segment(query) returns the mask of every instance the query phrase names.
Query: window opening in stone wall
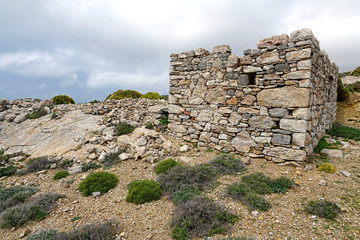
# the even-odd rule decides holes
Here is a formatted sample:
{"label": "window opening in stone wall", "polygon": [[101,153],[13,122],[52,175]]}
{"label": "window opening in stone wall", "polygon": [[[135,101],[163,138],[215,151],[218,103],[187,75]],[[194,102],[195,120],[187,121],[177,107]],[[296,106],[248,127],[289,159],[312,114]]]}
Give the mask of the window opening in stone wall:
{"label": "window opening in stone wall", "polygon": [[247,74],[241,74],[240,77],[240,84],[238,85],[247,86],[252,85],[256,85],[256,80],[255,82],[256,74],[257,73],[251,73]]}

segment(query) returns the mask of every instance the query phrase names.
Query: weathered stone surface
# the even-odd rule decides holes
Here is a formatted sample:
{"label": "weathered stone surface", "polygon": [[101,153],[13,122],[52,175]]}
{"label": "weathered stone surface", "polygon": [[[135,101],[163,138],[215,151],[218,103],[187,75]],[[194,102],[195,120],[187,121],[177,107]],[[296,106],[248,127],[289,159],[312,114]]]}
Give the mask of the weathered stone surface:
{"label": "weathered stone surface", "polygon": [[299,70],[311,70],[312,66],[312,61],[310,60],[302,60],[304,61],[299,61],[297,64],[298,71]]}
{"label": "weathered stone surface", "polygon": [[330,158],[343,158],[343,154],[341,150],[335,149],[322,149],[320,152],[320,154],[326,156]]}
{"label": "weathered stone surface", "polygon": [[257,145],[250,136],[248,132],[244,131],[243,131],[240,133],[234,138],[231,141],[232,146],[238,151],[242,152],[247,153],[250,151],[250,147],[254,147],[257,146]]}
{"label": "weathered stone surface", "polygon": [[191,97],[193,98],[189,99],[189,104],[198,105],[203,103],[204,102],[202,98],[198,97]]}
{"label": "weathered stone surface", "polygon": [[178,133],[182,133],[186,132],[186,128],[184,126],[176,124],[170,123],[168,125],[168,129],[171,131]]}
{"label": "weathered stone surface", "polygon": [[290,144],[291,136],[287,135],[279,134],[273,134],[273,138],[272,136],[271,141],[274,145],[275,144],[285,145]]}
{"label": "weathered stone surface", "polygon": [[181,107],[177,105],[171,104],[169,104],[168,107],[168,112],[174,114],[179,114],[184,112],[184,109]]}
{"label": "weathered stone surface", "polygon": [[246,105],[254,105],[252,104],[256,101],[256,97],[252,95],[249,95],[245,96],[241,102],[241,104]]}
{"label": "weathered stone surface", "polygon": [[307,130],[307,121],[303,120],[285,119],[281,119],[280,122],[280,128],[286,130],[294,132],[306,132]]}
{"label": "weathered stone surface", "polygon": [[281,62],[281,60],[277,52],[267,52],[263,54],[256,59],[259,64],[272,64]]}
{"label": "weathered stone surface", "polygon": [[215,104],[223,104],[225,103],[225,99],[226,93],[221,87],[217,87],[217,88],[209,90],[207,94],[205,99],[208,103]]}
{"label": "weathered stone surface", "polygon": [[342,78],[341,79],[343,84],[346,85],[352,84],[357,82],[360,81],[360,77],[354,76],[346,76]]}
{"label": "weathered stone surface", "polygon": [[270,129],[275,127],[276,125],[276,124],[272,119],[271,117],[267,116],[254,116],[250,118],[249,121],[250,126],[254,128],[265,129]]}
{"label": "weathered stone surface", "polygon": [[285,108],[273,108],[269,110],[269,115],[272,117],[277,117],[277,118],[286,116],[287,115],[289,111]]}
{"label": "weathered stone surface", "polygon": [[282,159],[291,161],[305,161],[306,159],[306,152],[303,150],[297,150],[284,147],[278,147],[268,148],[269,147],[265,148],[264,152],[266,155]]}
{"label": "weathered stone surface", "polygon": [[201,122],[208,122],[212,120],[213,119],[213,115],[212,111],[208,110],[204,110],[200,112],[197,118],[198,121]]}
{"label": "weathered stone surface", "polygon": [[245,65],[243,69],[244,73],[252,73],[262,71],[262,68],[260,67],[246,66]]}
{"label": "weathered stone surface", "polygon": [[293,133],[292,136],[292,144],[294,144],[296,146],[303,147],[307,144],[308,144],[311,139],[309,135],[310,134],[302,133]]}
{"label": "weathered stone surface", "polygon": [[229,45],[217,45],[219,46],[215,46],[213,49],[213,52],[216,53],[231,53],[232,50],[231,49]]}
{"label": "weathered stone surface", "polygon": [[313,33],[310,29],[306,28],[302,28],[304,29],[297,30],[291,33],[290,36],[290,42],[295,42],[307,40],[315,40],[314,34]]}
{"label": "weathered stone surface", "polygon": [[308,59],[311,57],[311,49],[309,48],[300,50],[296,51],[293,51],[286,53],[286,60],[289,61],[298,61]]}
{"label": "weathered stone surface", "polygon": [[284,44],[288,42],[289,42],[289,37],[287,34],[283,34],[281,35],[277,35],[269,37],[266,38],[259,41],[258,40],[257,47],[260,49],[266,48],[274,45],[276,46]]}
{"label": "weathered stone surface", "polygon": [[286,80],[296,80],[305,79],[309,79],[311,75],[311,72],[309,71],[303,70],[299,70],[301,71],[291,72],[286,74],[282,77]]}
{"label": "weathered stone surface", "polygon": [[310,119],[310,109],[308,108],[298,108],[293,111],[292,115],[295,119],[299,119],[308,120]]}
{"label": "weathered stone surface", "polygon": [[292,87],[291,85],[287,87],[271,89],[265,89],[257,94],[257,102],[259,106],[274,107],[285,107],[283,108],[292,107],[308,107],[310,98],[310,89]]}
{"label": "weathered stone surface", "polygon": [[20,123],[26,120],[29,114],[27,113],[22,113],[19,115],[17,115],[13,121],[16,123]]}

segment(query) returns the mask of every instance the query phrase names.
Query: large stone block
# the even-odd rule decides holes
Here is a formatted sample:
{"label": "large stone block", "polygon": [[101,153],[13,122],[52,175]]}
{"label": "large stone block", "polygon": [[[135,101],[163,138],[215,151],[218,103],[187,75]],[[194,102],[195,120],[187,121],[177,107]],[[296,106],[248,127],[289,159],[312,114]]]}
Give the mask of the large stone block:
{"label": "large stone block", "polygon": [[257,102],[259,106],[274,107],[285,107],[283,108],[292,107],[308,107],[310,99],[310,89],[302,88],[298,88],[291,86],[286,87],[270,89],[265,89],[257,94]]}
{"label": "large stone block", "polygon": [[258,40],[257,47],[260,49],[266,48],[270,46],[276,46],[284,44],[288,42],[289,42],[289,37],[287,34],[283,34],[281,35],[277,35],[269,37],[266,38],[259,41]]}
{"label": "large stone block", "polygon": [[281,147],[274,147],[270,148],[265,148],[263,152],[264,154],[269,156],[286,160],[291,161],[302,161],[306,160],[306,152],[303,150],[298,150],[289,148]]}
{"label": "large stone block", "polygon": [[299,71],[291,72],[284,75],[283,78],[286,80],[296,80],[305,79],[309,79],[311,75],[311,72],[306,70],[301,70]]}
{"label": "large stone block", "polygon": [[281,62],[281,60],[277,52],[267,52],[263,54],[256,59],[259,64],[272,64]]}
{"label": "large stone block", "polygon": [[244,73],[253,73],[257,72],[262,71],[262,68],[260,67],[248,66],[244,66],[243,69]]}
{"label": "large stone block", "polygon": [[290,42],[295,42],[307,40],[311,40],[314,41],[315,39],[313,32],[310,29],[306,28],[302,28],[304,29],[297,30],[291,33],[290,36]]}
{"label": "large stone block", "polygon": [[303,120],[287,119],[281,119],[280,122],[280,129],[287,130],[293,132],[303,132],[303,133],[307,131],[307,121]]}
{"label": "large stone block", "polygon": [[286,60],[289,61],[297,61],[309,59],[311,56],[311,50],[310,48],[306,48],[306,49],[299,50],[297,51],[293,51],[286,53]]}
{"label": "large stone block", "polygon": [[169,123],[168,126],[168,130],[172,132],[179,133],[184,133],[186,132],[186,128],[184,126],[171,123]]}
{"label": "large stone block", "polygon": [[251,127],[261,129],[270,129],[275,127],[276,125],[275,121],[273,121],[271,117],[267,116],[254,116],[249,119],[249,123]]}
{"label": "large stone block", "polygon": [[232,146],[238,151],[245,153],[247,153],[249,152],[251,147],[256,147],[257,145],[251,137],[247,131],[242,131],[234,138],[231,141]]}

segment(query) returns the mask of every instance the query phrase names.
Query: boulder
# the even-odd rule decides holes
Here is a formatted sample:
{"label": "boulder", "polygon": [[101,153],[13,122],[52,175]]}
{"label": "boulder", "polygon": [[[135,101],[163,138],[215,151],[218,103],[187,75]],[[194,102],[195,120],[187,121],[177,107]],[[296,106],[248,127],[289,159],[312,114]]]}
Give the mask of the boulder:
{"label": "boulder", "polygon": [[331,158],[343,158],[343,154],[341,150],[335,149],[322,149],[320,152],[321,155]]}

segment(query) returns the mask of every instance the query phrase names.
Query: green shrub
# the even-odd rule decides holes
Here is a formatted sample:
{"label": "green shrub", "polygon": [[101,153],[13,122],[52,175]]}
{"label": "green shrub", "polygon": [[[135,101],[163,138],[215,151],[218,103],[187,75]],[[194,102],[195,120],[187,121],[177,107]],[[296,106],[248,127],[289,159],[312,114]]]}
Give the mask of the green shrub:
{"label": "green shrub", "polygon": [[328,144],[326,141],[325,137],[322,137],[319,141],[317,146],[315,147],[313,151],[316,153],[320,153],[321,150],[326,149],[334,149],[337,147]]}
{"label": "green shrub", "polygon": [[0,168],[0,177],[6,176],[10,176],[15,174],[17,170],[17,168],[11,165],[11,166],[6,167],[2,168]]}
{"label": "green shrub", "polygon": [[234,183],[232,184],[227,186],[226,191],[229,196],[235,199],[243,200],[245,195],[248,193],[252,192],[252,191],[249,187],[249,186],[244,183]]}
{"label": "green shrub", "polygon": [[182,203],[190,200],[200,195],[201,195],[201,191],[197,189],[189,187],[190,188],[183,188],[175,192],[172,197],[172,200],[175,205],[178,205]]}
{"label": "green shrub", "polygon": [[154,129],[154,125],[151,123],[147,123],[145,127],[146,128],[151,130]]}
{"label": "green shrub", "polygon": [[173,159],[169,158],[169,159],[164,160],[160,162],[156,165],[154,169],[156,174],[159,174],[164,173],[170,169],[176,166],[180,165],[178,162]]}
{"label": "green shrub", "polygon": [[159,119],[159,122],[166,128],[169,122],[169,115],[167,114],[165,115],[163,115],[162,118]]}
{"label": "green shrub", "polygon": [[138,181],[133,181],[130,185],[128,190],[128,194],[126,198],[127,203],[128,202],[132,202],[136,204],[140,204],[157,200],[159,200],[161,196],[161,191],[160,184],[152,180],[140,180]]}
{"label": "green shrub", "polygon": [[88,103],[94,104],[97,103],[101,103],[101,101],[97,100],[93,100]]}
{"label": "green shrub", "polygon": [[8,163],[8,162],[10,158],[10,156],[5,154],[4,155],[4,150],[2,149],[0,149],[0,164],[3,164]]}
{"label": "green shrub", "polygon": [[253,191],[258,194],[264,195],[265,194],[271,193],[271,185],[272,181],[270,177],[266,176],[261,172],[257,172],[252,174],[244,176],[241,178],[244,183]]}
{"label": "green shrub", "polygon": [[0,213],[2,212],[8,208],[15,206],[22,203],[23,202],[28,198],[34,194],[35,194],[37,190],[36,188],[27,187],[13,186],[15,187],[1,188],[0,189]]}
{"label": "green shrub", "polygon": [[89,162],[91,163],[88,163],[82,166],[82,172],[86,172],[92,169],[97,169],[101,167],[101,166],[94,162]]}
{"label": "green shrub", "polygon": [[141,98],[151,99],[153,100],[157,100],[161,99],[161,95],[155,92],[149,92],[141,96]]}
{"label": "green shrub", "polygon": [[132,126],[128,124],[124,123],[120,123],[116,126],[115,131],[117,136],[119,136],[123,135],[128,134],[134,131],[135,127]]}
{"label": "green shrub", "polygon": [[124,149],[120,149],[118,152],[114,152],[107,155],[106,156],[104,160],[103,165],[107,167],[114,165],[120,162],[120,160],[119,155],[124,152],[126,152],[126,151],[125,147]]}
{"label": "green shrub", "polygon": [[54,104],[75,104],[75,101],[70,97],[66,95],[58,95],[54,97],[53,96],[52,100]]}
{"label": "green shrub", "polygon": [[36,119],[41,117],[47,114],[47,112],[44,107],[40,107],[32,111],[32,113],[28,115],[28,119]]}
{"label": "green shrub", "polygon": [[14,227],[22,225],[29,221],[34,220],[41,220],[45,218],[48,213],[54,206],[56,201],[63,196],[56,194],[49,193],[51,194],[44,194],[40,195],[36,198],[29,202],[24,203],[7,209],[1,213],[0,218],[0,227],[4,228],[5,227]]}
{"label": "green shrub", "polygon": [[271,192],[276,193],[285,193],[291,188],[295,185],[294,184],[292,180],[286,177],[282,176],[272,181],[271,186]]}
{"label": "green shrub", "polygon": [[327,134],[332,135],[330,136],[340,137],[348,139],[351,139],[356,141],[360,141],[360,130],[352,127],[344,126],[340,124],[336,123],[334,123],[331,129],[327,131]]}
{"label": "green shrub", "polygon": [[345,88],[342,82],[340,77],[338,78],[337,93],[337,102],[341,102],[347,100],[349,98],[349,94],[347,90]]}
{"label": "green shrub", "polygon": [[317,200],[315,201],[311,201],[305,204],[305,211],[309,213],[309,214],[316,215],[320,217],[330,219],[334,219],[338,214],[340,209],[337,205],[337,204],[330,201],[322,200]]}
{"label": "green shrub", "polygon": [[238,159],[233,156],[224,154],[217,156],[210,161],[210,163],[221,175],[232,174],[233,174],[246,170],[245,164],[242,160]]}
{"label": "green shrub", "polygon": [[171,198],[174,193],[183,188],[192,188],[197,189],[202,191],[206,187],[214,186],[215,180],[218,175],[211,165],[204,164],[200,164],[192,167],[186,166],[177,166],[170,169],[165,173],[158,176],[157,180],[165,191],[166,195]]}
{"label": "green shrub", "polygon": [[360,66],[358,67],[354,70],[352,71],[350,75],[353,76],[360,76]]}
{"label": "green shrub", "polygon": [[107,240],[116,239],[116,226],[117,224],[111,221],[109,221],[105,223],[96,223],[88,225],[85,225],[81,227],[80,228],[68,233],[63,232],[57,234],[54,240]]}
{"label": "green shrub", "polygon": [[54,175],[53,180],[56,180],[64,178],[70,175],[71,174],[67,171],[60,171],[58,172]]}
{"label": "green shrub", "polygon": [[105,100],[115,100],[127,98],[139,98],[143,95],[142,94],[134,90],[119,90],[115,92],[114,93],[109,95]]}
{"label": "green shrub", "polygon": [[173,229],[172,234],[173,239],[186,239],[191,238],[197,236],[206,236],[223,233],[225,232],[229,223],[234,224],[238,217],[235,215],[228,212],[222,205],[218,204],[207,198],[201,197],[197,197],[174,207],[173,216],[171,223]]}
{"label": "green shrub", "polygon": [[257,209],[262,211],[266,211],[270,209],[271,208],[271,204],[263,197],[251,192],[245,195],[244,201],[251,211]]}
{"label": "green shrub", "polygon": [[64,160],[60,163],[60,168],[65,169],[66,169],[72,166],[73,164],[73,160],[66,159]]}
{"label": "green shrub", "polygon": [[88,175],[80,184],[78,190],[83,193],[81,194],[84,196],[88,196],[92,194],[94,192],[99,192],[103,193],[107,192],[111,189],[115,188],[118,182],[118,180],[117,176],[111,173],[105,172],[96,172]]}

